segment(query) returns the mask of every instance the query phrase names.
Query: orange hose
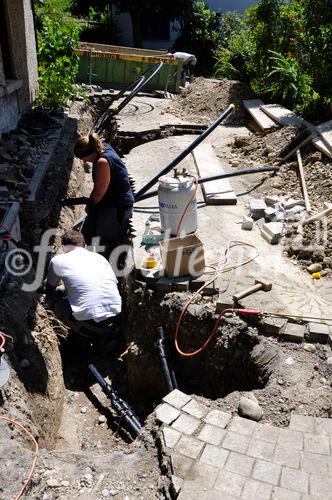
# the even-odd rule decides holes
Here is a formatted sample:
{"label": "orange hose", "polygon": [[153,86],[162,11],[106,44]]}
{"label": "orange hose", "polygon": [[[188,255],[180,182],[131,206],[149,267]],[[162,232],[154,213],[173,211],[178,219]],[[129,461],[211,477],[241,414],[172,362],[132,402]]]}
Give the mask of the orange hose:
{"label": "orange hose", "polygon": [[5,416],[0,415],[0,419],[7,421],[10,423],[15,425],[24,431],[29,437],[34,444],[35,446],[35,455],[32,461],[32,463],[31,467],[29,471],[28,477],[24,483],[23,486],[15,498],[15,500],[19,500],[27,487],[32,477],[36,464],[37,458],[37,454],[39,450],[39,447],[37,442],[33,435],[21,424],[20,423]]}
{"label": "orange hose", "polygon": [[6,338],[4,334],[0,332],[0,339],[1,341],[0,346],[0,350],[4,347],[6,342]]}
{"label": "orange hose", "polygon": [[177,238],[179,235],[179,231],[186,213],[192,201],[196,195],[198,187],[198,182],[197,177],[193,175],[190,175],[188,176],[194,178],[195,182],[195,189],[183,212],[181,216],[180,220],[177,227],[176,236]]}

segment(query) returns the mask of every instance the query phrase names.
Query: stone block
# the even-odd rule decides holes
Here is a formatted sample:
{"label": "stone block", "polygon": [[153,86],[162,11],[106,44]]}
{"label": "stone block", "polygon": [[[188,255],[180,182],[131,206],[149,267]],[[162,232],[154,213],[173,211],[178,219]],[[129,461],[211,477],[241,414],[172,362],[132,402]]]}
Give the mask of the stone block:
{"label": "stone block", "polygon": [[279,430],[279,434],[278,445],[280,446],[293,448],[291,449],[295,450],[303,450],[303,434],[302,432],[289,429],[285,429],[283,428]]}
{"label": "stone block", "polygon": [[245,477],[223,470],[222,470],[217,478],[214,488],[218,491],[236,498],[240,497],[242,488],[245,481]]}
{"label": "stone block", "polygon": [[172,280],[169,279],[165,277],[161,277],[163,278],[160,278],[155,282],[157,290],[163,293],[168,293],[172,291]]}
{"label": "stone block", "polygon": [[300,500],[301,496],[299,493],[283,488],[279,487],[274,487],[273,489],[272,496],[272,500]]}
{"label": "stone block", "polygon": [[265,500],[269,499],[272,491],[272,486],[268,484],[257,481],[253,479],[247,479],[244,486],[243,491],[241,498],[248,500]]}
{"label": "stone block", "polygon": [[252,230],[253,228],[253,219],[250,217],[244,216],[243,219],[241,226],[241,229],[246,230]]}
{"label": "stone block", "polygon": [[254,458],[241,454],[235,452],[232,452],[231,451],[224,468],[229,471],[235,473],[248,477],[250,477],[253,468],[254,462]]}
{"label": "stone block", "polygon": [[265,317],[261,324],[261,328],[262,328],[264,333],[268,335],[273,335],[277,336],[287,324],[287,319],[275,317]]}
{"label": "stone block", "polygon": [[281,478],[280,483],[281,486],[292,491],[296,491],[300,493],[304,494],[308,493],[309,477],[306,472],[286,467],[283,467],[281,474]]}
{"label": "stone block", "polygon": [[185,292],[189,290],[189,284],[190,284],[189,280],[184,280],[180,278],[173,278],[172,281],[172,290],[174,291]]}
{"label": "stone block", "polygon": [[320,498],[326,500],[331,498],[332,486],[332,478],[326,478],[322,479],[319,475],[311,475],[310,478],[310,491],[311,495],[315,498]]}
{"label": "stone block", "polygon": [[206,284],[205,288],[200,292],[202,293],[200,294],[209,296],[217,294],[218,292],[214,280],[211,284],[207,284],[211,280],[211,276],[202,276],[204,277],[199,277],[195,279],[190,282],[190,290],[195,291],[199,290],[202,286]]}
{"label": "stone block", "polygon": [[308,325],[308,337],[311,342],[317,342],[326,344],[328,342],[328,338],[330,333],[328,325],[321,323],[310,322]]}
{"label": "stone block", "polygon": [[191,415],[195,417],[200,419],[206,415],[208,411],[208,408],[204,405],[203,405],[192,399],[192,400],[183,407],[182,410]]}
{"label": "stone block", "polygon": [[255,428],[253,435],[253,439],[258,439],[262,441],[265,441],[273,443],[277,443],[279,435],[279,430],[278,428],[271,425],[263,424],[258,424]]}
{"label": "stone block", "polygon": [[221,468],[223,467],[228,457],[230,452],[219,447],[208,444],[207,444],[204,449],[202,454],[199,460],[204,463],[205,463],[216,466],[216,467]]}
{"label": "stone block", "polygon": [[156,418],[159,422],[167,424],[171,424],[173,422],[179,417],[180,413],[179,411],[168,404],[165,403],[158,407],[157,408],[155,414],[156,412]]}
{"label": "stone block", "polygon": [[177,389],[175,389],[163,398],[163,401],[179,409],[181,408],[191,400],[191,397]]}
{"label": "stone block", "polygon": [[293,323],[287,323],[287,325],[283,333],[282,334],[283,339],[287,341],[300,343],[303,342],[304,337],[306,329],[304,325],[301,325]]}
{"label": "stone block", "polygon": [[285,210],[289,210],[298,205],[299,206],[304,206],[305,204],[304,200],[290,198],[282,203]]}
{"label": "stone block", "polygon": [[216,310],[215,310],[218,314],[222,312],[226,309],[230,309],[234,307],[234,301],[232,297],[228,295],[220,294],[216,304]]}
{"label": "stone block", "polygon": [[281,465],[275,464],[267,461],[257,460],[254,467],[252,474],[252,478],[274,485],[278,485],[281,471]]}
{"label": "stone block", "polygon": [[298,469],[300,465],[301,454],[300,451],[295,450],[290,447],[286,446],[281,446],[277,445],[274,453],[273,462],[282,465],[286,465],[293,468]]}
{"label": "stone block", "polygon": [[330,455],[330,448],[329,441],[326,437],[326,435],[306,434],[304,434],[304,451],[312,453],[322,454],[323,455]]}
{"label": "stone block", "polygon": [[247,454],[250,456],[264,460],[271,461],[273,457],[275,448],[276,447],[275,443],[271,443],[266,441],[254,440],[252,440],[249,445],[248,447]]}
{"label": "stone block", "polygon": [[183,479],[177,476],[173,475],[171,477],[171,488],[172,496],[176,498],[179,494],[183,483]]}
{"label": "stone block", "polygon": [[251,217],[255,220],[259,219],[263,217],[264,217],[264,212],[267,207],[266,208],[266,203],[261,199],[251,199],[250,202],[250,207]]}
{"label": "stone block", "polygon": [[289,429],[292,430],[304,432],[314,434],[316,430],[316,427],[315,418],[310,416],[300,415],[293,413],[292,412],[290,420]]}
{"label": "stone block", "polygon": [[200,453],[204,446],[204,443],[201,441],[192,437],[186,436],[183,435],[177,443],[175,447],[175,451],[187,457],[194,459],[196,459]]}
{"label": "stone block", "polygon": [[245,435],[246,436],[251,436],[257,424],[253,421],[241,417],[235,416],[232,420],[231,425],[230,423],[229,429],[230,431]]}
{"label": "stone block", "polygon": [[282,236],[283,226],[284,225],[280,222],[270,222],[263,224],[261,231],[263,237],[271,244],[277,244],[280,240]]}
{"label": "stone block", "polygon": [[265,202],[268,207],[274,207],[279,201],[279,197],[276,195],[272,195],[274,196],[266,196],[264,199]]}
{"label": "stone block", "polygon": [[222,448],[227,449],[231,451],[235,451],[239,453],[245,453],[248,447],[250,439],[248,436],[244,436],[244,435],[233,432],[228,431],[224,439],[222,444]]}
{"label": "stone block", "polygon": [[314,420],[316,420],[318,428],[318,432],[322,434],[330,434],[332,437],[332,418],[324,418],[318,417]]}
{"label": "stone block", "polygon": [[181,478],[185,478],[192,466],[194,462],[195,461],[191,458],[182,454],[172,451],[171,456],[171,460],[172,470],[175,475]]}
{"label": "stone block", "polygon": [[324,476],[329,476],[329,462],[330,458],[324,455],[312,453],[302,452],[301,457],[301,464],[300,469],[310,474],[314,474]]}
{"label": "stone block", "polygon": [[205,422],[222,428],[226,428],[232,417],[230,413],[225,412],[218,410],[211,410],[204,419]]}
{"label": "stone block", "polygon": [[213,466],[206,464],[202,462],[198,461],[193,466],[186,477],[183,489],[186,490],[185,488],[192,489],[192,485],[196,487],[194,488],[198,493],[203,490],[207,489],[211,489],[214,485],[216,481],[217,477],[219,473],[219,469]]}
{"label": "stone block", "polygon": [[200,424],[200,420],[197,419],[187,414],[182,414],[173,422],[172,427],[173,428],[184,434],[191,435],[198,428]]}
{"label": "stone block", "polygon": [[276,220],[277,209],[271,207],[267,207],[264,212],[264,216],[267,221],[271,222]]}
{"label": "stone block", "polygon": [[175,445],[181,436],[181,433],[176,430],[169,427],[164,426],[162,432],[164,443],[164,445],[168,448],[172,449]]}
{"label": "stone block", "polygon": [[225,435],[226,431],[220,428],[210,424],[205,424],[203,428],[200,432],[197,437],[203,441],[210,444],[220,445],[220,444],[222,440]]}

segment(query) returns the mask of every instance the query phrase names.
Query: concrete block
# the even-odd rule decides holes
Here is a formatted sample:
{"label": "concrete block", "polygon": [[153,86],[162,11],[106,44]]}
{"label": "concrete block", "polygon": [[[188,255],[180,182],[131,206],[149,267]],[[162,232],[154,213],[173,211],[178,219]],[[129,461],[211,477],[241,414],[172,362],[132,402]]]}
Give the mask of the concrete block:
{"label": "concrete block", "polygon": [[332,484],[332,477],[322,479],[320,475],[311,475],[310,478],[310,491],[311,495],[315,498],[327,499],[331,498]]}
{"label": "concrete block", "polygon": [[247,455],[264,460],[271,461],[273,457],[275,448],[276,447],[275,443],[271,443],[266,441],[254,440],[252,440],[249,445],[248,448]]}
{"label": "concrete block", "polygon": [[268,207],[274,207],[279,201],[279,197],[276,195],[272,195],[274,196],[266,196],[264,199],[265,202]]}
{"label": "concrete block", "polygon": [[204,419],[205,422],[214,425],[223,429],[226,428],[232,417],[233,416],[229,413],[218,410],[211,410],[208,414]]}
{"label": "concrete block", "polygon": [[189,290],[189,284],[190,284],[189,280],[183,280],[183,278],[179,277],[181,278],[173,278],[172,281],[172,290],[174,291],[185,292]]}
{"label": "concrete block", "polygon": [[246,451],[249,444],[250,438],[247,436],[233,432],[228,431],[224,439],[222,444],[222,448],[244,454]]}
{"label": "concrete block", "polygon": [[300,343],[303,342],[304,337],[306,329],[304,325],[300,325],[292,323],[287,323],[287,325],[283,333],[282,334],[283,339],[287,341]]}
{"label": "concrete block", "polygon": [[282,428],[281,430],[280,428],[279,434],[278,445],[285,447],[289,447],[293,449],[294,450],[299,450],[299,451],[303,450],[303,434],[302,432],[289,429]]}
{"label": "concrete block", "polygon": [[167,424],[171,424],[173,422],[179,417],[180,413],[179,411],[168,404],[165,403],[158,407],[157,408],[155,414],[156,412],[156,418],[159,422]]}
{"label": "concrete block", "polygon": [[229,429],[230,431],[245,435],[246,436],[251,436],[257,424],[253,421],[237,416],[235,416],[232,420],[231,425],[230,423]]}
{"label": "concrete block", "polygon": [[275,221],[276,219],[277,210],[271,207],[267,207],[264,212],[264,216],[266,220],[272,222],[270,221]]}
{"label": "concrete block", "polygon": [[276,221],[279,222],[283,222],[285,219],[285,214],[279,211],[276,214]]}
{"label": "concrete block", "polygon": [[239,498],[245,481],[245,477],[228,471],[222,470],[219,475],[217,479],[214,487],[217,491],[221,491],[223,493],[232,497]]}
{"label": "concrete block", "polygon": [[304,434],[304,451],[312,453],[315,453],[323,455],[330,455],[330,448],[329,441],[330,440],[326,439],[326,435],[306,434]]}
{"label": "concrete block", "polygon": [[216,308],[215,312],[218,313],[218,314],[222,312],[226,309],[233,308],[234,306],[234,302],[233,297],[228,295],[220,294],[220,295],[216,303]]}
{"label": "concrete block", "polygon": [[185,456],[182,454],[172,451],[171,454],[171,460],[172,470],[175,475],[181,478],[185,478],[192,466],[194,462],[192,458]]}
{"label": "concrete block", "polygon": [[[272,500],[300,500],[301,496],[299,493],[283,488],[279,487],[274,487],[273,490]],[[303,500],[305,499],[302,496]]]}
{"label": "concrete block", "polygon": [[328,465],[329,457],[323,455],[311,453],[303,452],[301,455],[301,470],[302,470],[310,474],[317,474],[323,476],[329,476],[329,467]]}
{"label": "concrete block", "polygon": [[168,427],[165,426],[162,430],[163,439],[164,441],[164,445],[168,448],[172,449],[180,438],[182,434],[178,431],[172,428]]}
{"label": "concrete block", "polygon": [[291,448],[291,446],[281,446],[277,444],[275,449],[273,458],[273,462],[282,465],[284,465],[298,469],[300,465],[301,453],[300,451]]}
{"label": "concrete block", "polygon": [[254,431],[253,435],[253,439],[258,439],[262,441],[265,441],[273,443],[277,443],[279,435],[279,430],[278,428],[271,425],[263,424],[257,424]]}
{"label": "concrete block", "polygon": [[200,424],[200,420],[197,419],[187,414],[181,414],[177,420],[172,424],[172,428],[173,428],[184,434],[191,435],[198,428]]}
{"label": "concrete block", "polygon": [[289,198],[289,199],[283,202],[283,207],[287,210],[291,209],[297,205],[300,206],[305,206],[305,204],[304,200]]}
{"label": "concrete block", "polygon": [[163,398],[163,401],[179,409],[181,408],[191,400],[191,397],[177,389],[175,389]]}
{"label": "concrete block", "polygon": [[213,466],[198,461],[192,468],[189,474],[185,479],[185,482],[183,486],[183,491],[190,490],[195,491],[199,494],[202,490],[205,491],[208,489],[212,489],[219,473],[219,469]]}
{"label": "concrete block", "polygon": [[282,329],[286,327],[287,323],[287,320],[283,318],[273,317],[266,317],[261,323],[261,327],[264,333],[270,335],[276,335],[276,336],[280,333]]}
{"label": "concrete block", "polygon": [[200,419],[206,415],[208,411],[208,409],[206,406],[199,403],[192,399],[192,400],[183,407],[182,410],[191,415],[195,417]]}
{"label": "concrete block", "polygon": [[283,226],[283,224],[279,222],[270,222],[263,224],[261,231],[264,238],[265,239],[271,244],[277,244],[280,240],[282,236]]}
{"label": "concrete block", "polygon": [[203,441],[210,444],[220,445],[221,442],[225,435],[226,431],[222,429],[219,427],[214,426],[210,424],[205,424],[203,428],[200,432],[197,437]]}
{"label": "concrete block", "polygon": [[[199,290],[202,286],[211,281],[211,276],[203,276],[192,280],[189,286],[190,290],[195,291]],[[207,285],[206,286],[202,291],[202,295],[206,295],[210,296],[218,293],[214,280],[213,282]]]}
{"label": "concrete block", "polygon": [[278,485],[281,471],[281,466],[277,464],[273,464],[273,463],[260,460],[257,460],[254,467],[252,475],[253,478],[273,485]]}
{"label": "concrete block", "polygon": [[235,473],[248,477],[250,477],[253,468],[254,462],[254,458],[241,454],[235,452],[232,452],[231,451],[224,468],[229,471]]}
{"label": "concrete block", "polygon": [[311,434],[314,434],[316,431],[316,425],[314,417],[302,415],[300,415],[293,413],[292,412],[290,420],[289,429],[292,430],[304,432]]}
{"label": "concrete block", "polygon": [[260,219],[260,218],[264,217],[264,212],[267,207],[266,208],[266,203],[261,199],[251,199],[250,202],[250,209],[251,215],[254,220]]}
{"label": "concrete block", "polygon": [[243,489],[242,498],[248,500],[265,500],[270,498],[272,490],[272,486],[268,484],[257,481],[253,479],[247,479]]}
{"label": "concrete block", "polygon": [[200,453],[204,446],[204,443],[201,441],[192,437],[186,436],[182,436],[175,446],[175,451],[187,457],[194,459],[196,459]]}
{"label": "concrete block", "polygon": [[327,344],[330,333],[328,325],[321,323],[310,322],[308,325],[308,337],[311,342],[317,342]]}
{"label": "concrete block", "polygon": [[246,230],[252,230],[253,228],[253,219],[250,217],[244,216],[243,219],[241,227],[241,229]]}
{"label": "concrete block", "polygon": [[200,459],[201,462],[205,463],[221,468],[223,467],[230,453],[228,450],[225,450],[219,447],[208,444],[207,444],[204,449]]}
{"label": "concrete block", "polygon": [[300,493],[304,494],[308,493],[309,480],[309,476],[306,472],[285,467],[282,469],[280,485],[283,487],[292,491],[296,491]]}

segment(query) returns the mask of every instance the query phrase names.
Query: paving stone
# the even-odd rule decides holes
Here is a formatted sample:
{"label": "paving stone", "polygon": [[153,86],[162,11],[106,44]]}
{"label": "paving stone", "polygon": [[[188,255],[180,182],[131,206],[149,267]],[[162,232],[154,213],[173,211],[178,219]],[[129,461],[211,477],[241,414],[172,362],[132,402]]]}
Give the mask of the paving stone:
{"label": "paving stone", "polygon": [[182,436],[175,446],[175,450],[183,455],[193,459],[197,458],[204,446],[203,442],[191,437],[187,436]]}
{"label": "paving stone", "polygon": [[247,453],[248,455],[253,457],[271,461],[272,460],[275,448],[275,444],[264,441],[262,441],[255,439],[250,442]]}
{"label": "paving stone", "polygon": [[165,426],[162,431],[165,446],[168,448],[172,449],[175,445],[181,436],[181,433],[174,429]]}
{"label": "paving stone", "polygon": [[283,327],[284,329],[287,323],[287,320],[283,318],[276,318],[270,317],[272,318],[266,318],[262,321],[261,326],[262,329],[265,334],[274,335],[278,335],[282,329]]}
{"label": "paving stone", "polygon": [[195,461],[191,458],[178,453],[172,451],[171,456],[171,458],[172,470],[175,475],[181,478],[185,478]]}
{"label": "paving stone", "polygon": [[301,495],[299,493],[285,489],[286,488],[275,487],[272,492],[272,500],[300,500]]}
{"label": "paving stone", "polygon": [[216,490],[235,497],[240,497],[241,491],[245,481],[245,477],[223,470],[222,470],[217,478],[214,488]]}
{"label": "paving stone", "polygon": [[308,487],[309,481],[308,483],[309,476],[306,472],[293,469],[287,467],[283,467],[281,475],[280,485],[285,488],[294,491],[301,493],[308,493]]}
{"label": "paving stone", "polygon": [[285,330],[282,335],[284,340],[288,341],[293,342],[301,343],[303,341],[306,329],[304,325],[300,325],[293,323],[287,323]]}
{"label": "paving stone", "polygon": [[277,464],[272,463],[260,460],[256,460],[252,474],[252,478],[274,485],[278,485],[281,471],[281,466]]}
{"label": "paving stone", "polygon": [[245,453],[248,447],[249,443],[250,440],[248,436],[246,436],[232,432],[228,431],[228,432],[225,437],[222,444],[222,448],[227,449],[231,451],[235,451],[241,453]]}
{"label": "paving stone", "polygon": [[211,465],[213,465],[219,468],[223,467],[228,457],[230,452],[226,450],[213,445],[207,444],[199,460],[204,463]]}
{"label": "paving stone", "polygon": [[293,449],[294,450],[302,450],[303,448],[303,433],[299,431],[290,430],[288,429],[280,429],[278,443],[278,445],[285,447],[289,447]]}
{"label": "paving stone", "polygon": [[259,219],[263,217],[264,217],[264,212],[267,207],[265,202],[261,199],[251,199],[250,202],[250,207],[251,217],[255,220]]}
{"label": "paving stone", "polygon": [[295,450],[290,447],[286,446],[281,446],[277,445],[274,454],[273,458],[273,462],[278,464],[283,465],[297,469],[299,468],[301,455],[299,451]]}
{"label": "paving stone", "polygon": [[[209,490],[205,491],[200,491],[199,494],[199,500],[234,500],[233,496],[226,495],[223,493],[218,492],[215,490]],[[177,498],[177,500],[192,500],[196,498],[197,492],[197,490],[192,489],[187,491],[182,490]]]}
{"label": "paving stone", "polygon": [[164,402],[168,403],[176,408],[180,409],[181,408],[191,400],[191,397],[177,389],[175,389],[166,396],[163,399]]}
{"label": "paving stone", "polygon": [[325,476],[329,475],[328,457],[318,454],[312,453],[302,452],[301,457],[301,469],[310,474],[310,473]]}
{"label": "paving stone", "polygon": [[316,453],[324,455],[330,455],[330,447],[329,442],[328,438],[327,440],[325,435],[304,434],[304,451],[306,451],[312,453]]}
{"label": "paving stone", "polygon": [[324,478],[324,480],[319,476],[314,475],[310,475],[310,494],[316,497],[326,500],[331,500],[332,496],[332,478]]}
{"label": "paving stone", "polygon": [[269,500],[272,490],[272,486],[268,484],[258,481],[251,479],[247,479],[245,483],[241,497],[246,500]]}
{"label": "paving stone", "polygon": [[327,324],[321,323],[310,322],[308,325],[308,336],[310,341],[312,342],[327,343],[329,335],[329,328]]}
{"label": "paving stone", "polygon": [[174,475],[172,475],[171,478],[171,490],[174,497],[176,497],[178,496],[184,481],[183,479]]}
{"label": "paving stone", "polygon": [[228,413],[218,410],[211,410],[204,419],[205,422],[216,426],[225,429],[232,417],[230,413]]}
{"label": "paving stone", "polygon": [[235,473],[249,477],[250,477],[254,462],[254,459],[245,455],[234,452],[230,452],[230,454],[228,458],[224,468],[229,471]]}
{"label": "paving stone", "polygon": [[324,418],[318,417],[317,419],[316,417],[317,428],[318,432],[322,434],[327,433],[325,434],[330,434],[332,437],[332,419],[328,418]]}
{"label": "paving stone", "polygon": [[172,291],[172,280],[168,278],[164,277],[160,277],[156,282],[156,286],[159,291],[164,293],[168,293]]}
{"label": "paving stone", "polygon": [[200,420],[197,419],[187,414],[181,414],[178,418],[178,419],[173,422],[172,427],[173,428],[184,434],[191,435],[198,428],[200,424]]}
{"label": "paving stone", "polygon": [[232,419],[231,425],[230,423],[229,429],[230,431],[245,435],[246,436],[250,436],[253,432],[257,424],[254,422],[245,418],[244,418],[236,416]]}
{"label": "paving stone", "polygon": [[197,462],[191,469],[186,477],[185,482],[183,489],[191,488],[192,485],[195,485],[197,490],[200,491],[205,489],[211,489],[213,488],[219,473],[219,469],[213,466],[199,462]]}
{"label": "paving stone", "polygon": [[295,430],[310,433],[315,433],[316,429],[316,425],[314,417],[295,414],[293,412],[291,415],[289,427],[290,430]]}
{"label": "paving stone", "polygon": [[258,439],[262,441],[265,441],[273,443],[277,443],[279,435],[279,430],[278,428],[271,425],[261,424],[257,424],[257,425],[254,430],[253,437],[253,439]]}
{"label": "paving stone", "polygon": [[200,432],[197,437],[203,441],[210,444],[220,445],[220,444],[226,433],[226,431],[218,427],[214,426],[210,424],[205,424],[203,428]]}
{"label": "paving stone", "polygon": [[156,408],[156,419],[161,422],[166,424],[170,424],[176,420],[180,414],[180,412],[176,409],[169,405],[165,403]]}
{"label": "paving stone", "polygon": [[206,406],[199,403],[193,399],[183,407],[182,410],[190,414],[191,415],[200,419],[204,416],[205,416],[208,410]]}
{"label": "paving stone", "polygon": [[225,309],[229,309],[234,307],[234,300],[232,296],[221,294],[216,303],[216,307],[215,311],[216,313],[220,313],[224,311]]}

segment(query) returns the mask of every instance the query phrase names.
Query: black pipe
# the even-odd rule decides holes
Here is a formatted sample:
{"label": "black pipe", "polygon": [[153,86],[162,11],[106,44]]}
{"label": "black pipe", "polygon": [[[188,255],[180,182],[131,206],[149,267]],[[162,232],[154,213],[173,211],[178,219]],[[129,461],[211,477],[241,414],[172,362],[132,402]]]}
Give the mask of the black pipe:
{"label": "black pipe", "polygon": [[[228,173],[216,174],[216,175],[198,178],[198,184],[199,184],[216,180],[226,178],[257,173],[272,172],[279,170],[282,166],[271,166],[267,167],[259,167],[246,169],[235,171]],[[135,197],[135,201],[138,202],[152,197],[157,196],[158,192],[157,190],[144,194],[138,198]]]}
{"label": "black pipe", "polygon": [[199,145],[220,123],[228,116],[234,111],[236,105],[232,104],[200,135],[184,150],[174,159],[160,172],[146,183],[134,196],[135,201],[139,200],[143,194],[147,191],[155,184],[156,184],[160,176],[167,174],[169,172]]}
{"label": "black pipe", "polygon": [[139,435],[142,428],[140,423],[138,419],[130,407],[105,380],[100,373],[93,364],[89,364],[89,368],[92,373],[101,387],[106,396],[110,399],[113,407],[120,417],[120,421],[124,420],[123,421],[128,429],[134,433],[132,434]]}
{"label": "black pipe", "polygon": [[160,363],[161,368],[165,382],[168,393],[178,388],[178,386],[176,378],[175,373],[168,359],[169,356],[167,350],[166,339],[162,325],[157,328],[158,332],[158,339],[156,345],[159,357]]}

